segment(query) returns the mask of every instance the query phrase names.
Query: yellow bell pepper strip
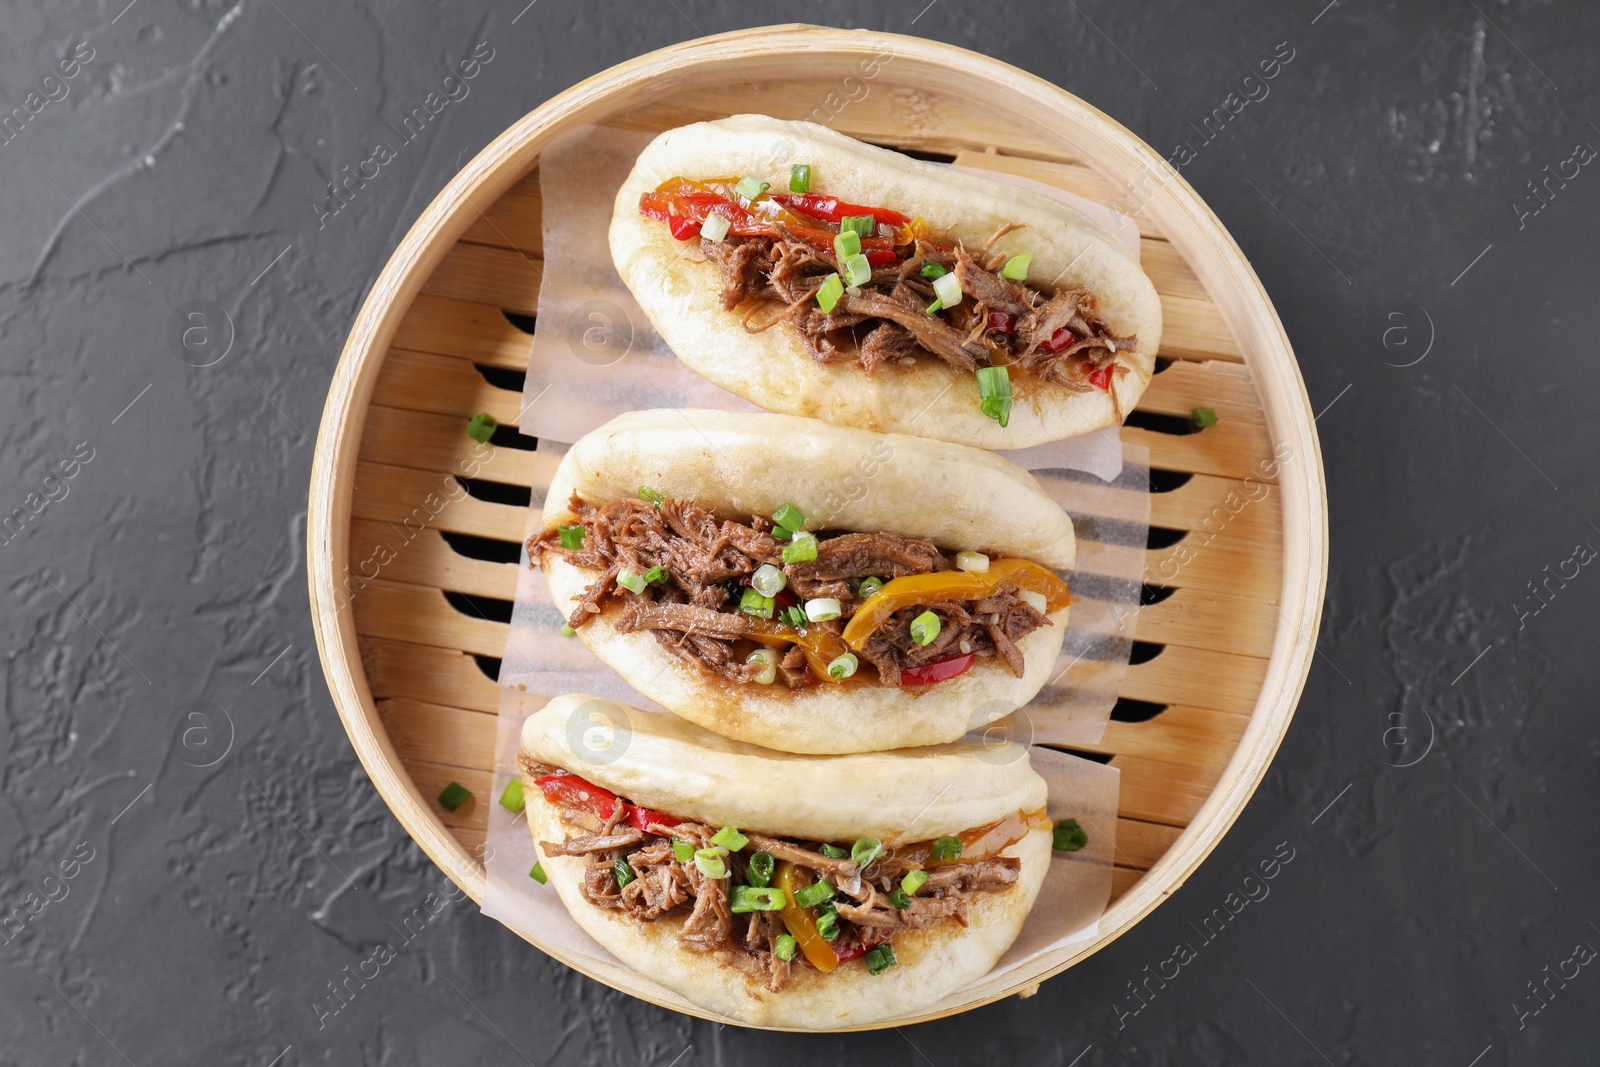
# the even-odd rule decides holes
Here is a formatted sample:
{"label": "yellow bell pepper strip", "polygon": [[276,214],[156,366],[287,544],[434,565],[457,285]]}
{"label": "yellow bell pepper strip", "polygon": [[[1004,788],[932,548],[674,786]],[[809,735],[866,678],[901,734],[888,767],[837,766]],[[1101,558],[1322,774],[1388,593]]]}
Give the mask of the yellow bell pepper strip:
{"label": "yellow bell pepper strip", "polygon": [[958,601],[981,600],[1003,586],[1015,584],[1020,590],[1035,592],[1045,597],[1048,613],[1059,610],[1072,602],[1067,583],[1046,568],[1025,559],[999,559],[991,562],[987,572],[945,571],[894,578],[865,600],[840,634],[844,643],[859,651],[868,639],[894,612],[906,607],[936,601]]}
{"label": "yellow bell pepper strip", "polygon": [[795,891],[804,888],[809,882],[795,865],[787,861],[778,861],[771,884],[783,893],[785,903],[779,915],[789,933],[795,938],[800,950],[814,967],[825,973],[833,971],[840,964],[840,958],[831,945],[818,931],[812,910],[801,907],[795,902]]}
{"label": "yellow bell pepper strip", "polygon": [[818,628],[800,629],[770,620],[751,617],[746,620],[750,627],[749,639],[771,647],[778,647],[792,643],[800,646],[811,669],[818,678],[837,683],[828,672],[828,664],[848,649],[838,636]]}

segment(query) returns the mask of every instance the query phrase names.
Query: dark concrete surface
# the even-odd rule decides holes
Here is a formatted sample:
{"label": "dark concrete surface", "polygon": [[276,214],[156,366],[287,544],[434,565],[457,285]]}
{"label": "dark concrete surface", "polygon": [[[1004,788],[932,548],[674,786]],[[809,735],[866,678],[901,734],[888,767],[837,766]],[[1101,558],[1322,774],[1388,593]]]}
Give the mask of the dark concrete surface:
{"label": "dark concrete surface", "polygon": [[[0,9],[2,110],[36,108],[0,142],[0,515],[48,501],[0,550],[5,646],[0,668],[0,908],[17,918],[0,935],[0,1064],[657,1064],[982,1063],[1433,1064],[1455,1067],[1595,1062],[1600,1030],[1596,870],[1600,581],[1586,564],[1600,545],[1595,436],[1599,172],[1574,158],[1600,139],[1594,100],[1600,9],[1578,3],[1487,0],[1001,5],[949,0],[772,8],[726,3],[372,3],[9,0]],[[335,1015],[327,993],[401,917],[448,888],[377,797],[347,745],[313,652],[301,545],[313,437],[336,356],[359,303],[396,241],[458,166],[539,101],[610,64],[694,35],[791,18],[926,34],[1002,58],[1081,94],[1168,154],[1189,143],[1185,174],[1228,225],[1275,299],[1320,412],[1334,551],[1321,645],[1297,718],[1262,787],[1232,831],[1183,889],[1131,933],[1027,999],[900,1032],[813,1038],[741,1032],[667,1014],[568,972],[464,904],[436,896],[437,917]],[[338,216],[318,222],[330,173],[368,157],[386,122],[422,100],[481,41],[495,56],[448,109]],[[169,335],[194,300],[226,308],[236,332],[226,360],[205,369],[180,363]],[[1265,60],[1292,50],[1292,60],[1207,144],[1195,130]],[[1210,940],[1195,932],[1212,909],[1267,886]],[[1186,938],[1196,952],[1165,985],[1148,979]],[[1246,880],[1264,860],[1293,855],[1269,884]]]}

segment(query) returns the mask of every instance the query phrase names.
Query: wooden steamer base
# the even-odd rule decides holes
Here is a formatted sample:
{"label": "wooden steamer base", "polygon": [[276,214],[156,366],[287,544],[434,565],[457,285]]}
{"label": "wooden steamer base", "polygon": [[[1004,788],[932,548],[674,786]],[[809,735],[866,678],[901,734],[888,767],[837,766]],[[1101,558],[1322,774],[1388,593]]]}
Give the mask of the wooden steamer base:
{"label": "wooden steamer base", "polygon": [[[345,345],[321,424],[308,512],[309,575],[317,640],[335,703],[367,772],[409,833],[454,881],[479,900],[498,694],[494,679],[507,630],[533,469],[532,441],[515,434],[543,256],[537,156],[550,137],[575,124],[602,122],[653,131],[743,111],[821,120],[864,140],[1055,184],[1133,214],[1142,234],[1142,263],[1162,296],[1165,321],[1160,370],[1123,433],[1150,450],[1153,475],[1146,600],[1120,702],[1100,744],[1082,749],[1122,770],[1113,898],[1095,939],[986,977],[955,1011],[1022,993],[1116,939],[1176,888],[1219,841],[1257,785],[1286,730],[1309,668],[1326,580],[1326,501],[1312,414],[1287,340],[1269,299],[1234,241],[1186,183],[1140,140],[1074,96],[1005,64],[953,47],[889,34],[779,26],[724,35],[657,51],[597,75],[532,111],[473,160],[424,212],[378,278]],[[352,598],[345,591],[349,573],[372,574],[377,545],[395,542],[397,527],[447,490],[456,496]],[[471,466],[466,420],[485,410],[502,422],[492,459],[452,490],[448,481]],[[565,962],[623,991],[644,996],[633,971],[555,952]],[[468,786],[476,799],[452,814],[433,799],[451,779]],[[1196,432],[1187,416],[1197,406],[1216,409],[1218,424]],[[673,1009],[701,1014],[682,1000],[646,996]]]}

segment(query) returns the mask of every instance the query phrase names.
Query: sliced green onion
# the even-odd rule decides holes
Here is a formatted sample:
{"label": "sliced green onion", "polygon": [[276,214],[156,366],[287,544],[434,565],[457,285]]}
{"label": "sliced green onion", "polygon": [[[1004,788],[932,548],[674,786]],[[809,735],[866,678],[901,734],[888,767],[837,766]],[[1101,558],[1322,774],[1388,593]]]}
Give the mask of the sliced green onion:
{"label": "sliced green onion", "polygon": [[912,897],[900,889],[896,889],[889,894],[889,899],[897,909],[904,909],[909,908],[912,904]]}
{"label": "sliced green onion", "polygon": [[960,305],[963,297],[963,293],[958,278],[952,273],[947,273],[934,280],[933,287],[942,307],[947,308],[953,308]]}
{"label": "sliced green onion", "polygon": [[945,862],[955,860],[962,854],[963,844],[960,838],[956,836],[947,836],[935,840],[931,846],[931,854],[933,859]]}
{"label": "sliced green onion", "polygon": [[642,500],[657,506],[661,505],[664,500],[663,495],[653,488],[646,485],[640,485],[638,488],[638,496]]}
{"label": "sliced green onion", "polygon": [[636,879],[637,875],[633,868],[623,859],[619,858],[614,862],[613,871],[618,890],[623,888]]}
{"label": "sliced green onion", "polygon": [[844,270],[845,280],[848,285],[858,287],[870,282],[872,275],[872,268],[865,254],[855,254],[842,264]]}
{"label": "sliced green onion", "polygon": [[806,516],[792,503],[785,503],[770,517],[778,527],[794,533],[803,530]]}
{"label": "sliced green onion", "polygon": [[937,262],[931,261],[925,261],[921,269],[921,275],[926,278],[931,279],[937,279],[948,273],[947,269]]}
{"label": "sliced green onion", "polygon": [[487,443],[499,425],[496,419],[488,413],[480,413],[472,418],[467,425],[466,431],[468,436],[480,443]]}
{"label": "sliced green onion", "polygon": [[866,866],[882,855],[884,850],[881,843],[878,839],[869,837],[858,839],[854,844],[851,851],[851,859],[857,866]]}
{"label": "sliced green onion", "polygon": [[687,863],[693,861],[695,850],[692,843],[682,839],[671,839],[674,858],[677,862]]}
{"label": "sliced green onion", "polygon": [[841,932],[838,927],[838,916],[836,911],[830,909],[817,917],[816,925],[818,934],[826,940],[831,941],[837,938]]}
{"label": "sliced green onion", "polygon": [[932,314],[940,310],[943,306],[942,302],[936,298],[933,302],[926,306],[924,310],[926,314]]}
{"label": "sliced green onion", "polygon": [[740,604],[740,611],[745,614],[765,619],[772,618],[774,607],[774,599],[770,596],[766,596],[753,588],[746,588],[742,594]]}
{"label": "sliced green onion", "polygon": [[842,607],[838,598],[815,598],[807,601],[805,605],[805,613],[808,620],[814,622],[821,622],[839,618],[842,613]]}
{"label": "sliced green onion", "polygon": [[1191,414],[1192,420],[1196,427],[1204,428],[1216,425],[1218,418],[1216,411],[1211,408],[1198,408],[1193,410]]}
{"label": "sliced green onion", "polygon": [[616,576],[617,585],[636,594],[642,593],[646,586],[646,579],[642,576],[637,574],[626,568],[622,568]]}
{"label": "sliced green onion", "polygon": [[959,570],[972,573],[985,573],[989,571],[990,559],[986,554],[975,551],[959,551],[956,556],[956,565]]}
{"label": "sliced green onion", "polygon": [[816,298],[819,306],[824,313],[831,312],[844,293],[845,286],[838,273],[831,273],[816,292]]}
{"label": "sliced green onion", "polygon": [[783,571],[778,567],[771,564],[763,564],[753,573],[750,585],[762,595],[771,598],[786,587],[787,579]]}
{"label": "sliced green onion", "polygon": [[841,847],[831,844],[825,843],[819,846],[819,850],[821,854],[830,858],[843,858],[848,855],[848,851]]}
{"label": "sliced green onion", "polygon": [[818,549],[818,543],[814,534],[802,530],[793,533],[790,543],[783,548],[782,553],[783,562],[787,564],[811,561],[817,559]]}
{"label": "sliced green onion", "polygon": [[1000,272],[1001,276],[1008,279],[1019,281],[1026,281],[1033,257],[1030,255],[1017,255],[1007,260]]}
{"label": "sliced green onion", "polygon": [[791,168],[789,187],[792,193],[804,194],[810,192],[811,180],[811,168],[809,164],[793,164]]}
{"label": "sliced green onion", "polygon": [[664,565],[656,565],[647,570],[642,577],[647,584],[665,585],[671,576],[668,568]]}
{"label": "sliced green onion", "polygon": [[765,851],[756,851],[749,857],[747,869],[750,883],[757,887],[765,887],[769,885],[775,869],[775,858],[769,853]]}
{"label": "sliced green onion", "polygon": [[870,214],[860,216],[845,216],[841,218],[840,223],[841,232],[853,231],[861,237],[870,237],[875,233],[877,225],[876,218]]}
{"label": "sliced green onion", "polygon": [[925,870],[914,870],[907,873],[903,878],[901,884],[901,889],[909,895],[913,895],[928,881],[929,876]]}
{"label": "sliced green onion", "polygon": [[543,869],[541,863],[537,863],[529,870],[529,877],[541,884],[547,884],[548,880],[548,876]]}
{"label": "sliced green onion", "polygon": [[748,665],[762,664],[762,668],[750,679],[758,684],[771,685],[776,679],[779,662],[779,657],[773,649],[764,647],[751,651],[744,662]]}
{"label": "sliced green onion", "polygon": [[693,851],[693,860],[696,867],[704,876],[715,879],[727,878],[729,875],[723,855],[717,848],[704,848]]}
{"label": "sliced green onion", "polygon": [[728,219],[722,214],[714,210],[709,212],[701,228],[701,235],[714,243],[721,243],[729,232],[730,224]]}
{"label": "sliced green onion", "polygon": [[558,534],[562,548],[570,550],[578,550],[582,548],[586,534],[585,527],[581,524],[571,524],[559,527]]}
{"label": "sliced green onion", "polygon": [[886,942],[866,952],[863,958],[866,964],[869,974],[876,975],[898,964],[891,944]]}
{"label": "sliced green onion", "polygon": [[735,886],[731,896],[731,911],[735,913],[749,913],[757,911],[779,911],[787,905],[783,890],[773,887]]}
{"label": "sliced green onion", "polygon": [[1087,843],[1087,835],[1075,819],[1066,819],[1056,823],[1053,829],[1052,840],[1052,848],[1059,851],[1076,851],[1082,849]]}
{"label": "sliced green onion", "polygon": [[797,605],[782,609],[779,613],[779,619],[788,625],[798,629],[806,628],[807,620],[803,610]]}
{"label": "sliced green onion", "polygon": [[912,620],[909,626],[909,633],[913,640],[920,646],[927,646],[938,636],[942,628],[940,617],[932,611],[924,611]]}
{"label": "sliced green onion", "polygon": [[795,903],[800,907],[808,908],[817,906],[833,898],[834,890],[831,884],[823,880],[820,880],[794,891]]}
{"label": "sliced green onion", "polygon": [[472,793],[457,782],[451,780],[438,796],[439,803],[448,810],[456,811],[472,797]]}
{"label": "sliced green onion", "polygon": [[864,600],[879,591],[883,586],[883,580],[876,577],[870,576],[861,580],[857,588],[858,596]]}
{"label": "sliced green onion", "polygon": [[1047,613],[1047,601],[1044,595],[1030,590],[1020,590],[1017,595],[1024,602],[1042,614]]}
{"label": "sliced green onion", "polygon": [[753,201],[765,193],[770,187],[770,183],[761,180],[752,176],[745,176],[735,185],[735,192],[746,201]]}
{"label": "sliced green onion", "polygon": [[576,630],[568,624],[561,625],[560,632],[563,637],[572,637],[576,635]]}
{"label": "sliced green onion", "polygon": [[732,826],[724,826],[712,836],[711,841],[713,845],[735,852],[742,850],[748,843],[748,838]]}
{"label": "sliced green onion", "polygon": [[829,676],[836,680],[842,680],[850,677],[857,671],[859,663],[857,657],[852,653],[846,652],[833,659],[828,665],[827,669]]}
{"label": "sliced green onion", "polygon": [[518,777],[514,777],[507,784],[498,801],[500,805],[513,813],[520,813],[524,810],[525,804],[522,780]]}
{"label": "sliced green onion", "polygon": [[833,246],[837,260],[842,264],[852,257],[861,253],[860,235],[856,232],[847,230],[840,233],[834,237]]}
{"label": "sliced green onion", "polygon": [[796,955],[798,947],[797,940],[791,935],[786,933],[779,936],[775,942],[774,953],[781,960],[787,962],[792,961]]}
{"label": "sliced green onion", "polygon": [[1012,390],[1008,369],[1003,366],[992,366],[978,369],[977,375],[980,397],[980,407],[984,415],[996,420],[1002,427],[1007,426],[1012,403]]}

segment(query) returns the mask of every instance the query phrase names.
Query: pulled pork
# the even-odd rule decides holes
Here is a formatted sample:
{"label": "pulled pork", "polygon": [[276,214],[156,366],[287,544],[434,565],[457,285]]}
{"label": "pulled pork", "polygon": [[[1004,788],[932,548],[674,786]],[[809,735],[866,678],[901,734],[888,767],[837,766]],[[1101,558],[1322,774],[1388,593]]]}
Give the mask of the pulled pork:
{"label": "pulled pork", "polygon": [[[799,334],[818,362],[855,361],[870,372],[888,363],[906,363],[928,355],[966,373],[987,365],[1007,365],[1076,391],[1108,388],[1111,373],[1126,372],[1116,356],[1136,347],[1136,337],[1115,337],[1093,294],[1081,287],[1050,293],[1002,276],[1004,252],[982,261],[958,244],[953,250],[920,238],[901,248],[904,259],[875,269],[869,282],[846,294],[826,313],[811,299],[826,278],[840,268],[830,255],[786,233],[779,236],[728,236],[718,243],[700,237],[701,249],[722,275],[721,306],[731,311],[749,302],[778,301],[787,309],[756,327],[750,321],[761,309],[752,306],[745,319],[747,328],[760,331],[786,320]],[[921,273],[929,262],[953,273],[972,303],[933,313],[926,310],[936,297],[931,280]]]}
{"label": "pulled pork", "polygon": [[[562,548],[557,530],[547,531],[529,541],[528,549],[535,566],[549,554],[600,575],[582,594],[567,623],[576,630],[612,606],[619,609],[613,620],[620,633],[650,631],[668,651],[733,683],[752,682],[764,667],[744,661],[754,647],[750,617],[740,612],[740,596],[758,567],[769,563],[782,569],[788,583],[777,599],[780,607],[819,597],[838,598],[843,615],[837,620],[807,624],[837,635],[861,604],[860,580],[873,576],[881,580],[952,569],[953,563],[931,542],[885,533],[819,534],[816,560],[785,564],[770,520],[757,515],[747,524],[719,519],[692,501],[665,499],[657,506],[642,500],[616,500],[600,508],[574,495],[569,506],[585,530],[581,548]],[[903,671],[968,654],[998,657],[1017,678],[1025,672],[1018,641],[1050,620],[1020,597],[1016,585],[1004,585],[982,601],[938,601],[896,611],[869,637],[858,654],[887,686],[901,686]],[[793,646],[779,663],[778,678],[790,688],[800,689],[817,681],[799,646]],[[910,634],[911,621],[926,610],[940,617],[941,630],[931,643],[920,646]],[[666,568],[661,580],[634,594],[616,582],[623,569],[640,576],[657,567]]]}
{"label": "pulled pork", "polygon": [[[708,846],[714,829],[693,822],[651,826],[650,833],[627,828],[626,839],[602,848],[594,830],[596,820],[590,811],[557,805],[569,832],[563,841],[538,843],[545,856],[589,856],[579,888],[591,906],[623,912],[641,924],[683,915],[679,938],[687,948],[708,954],[755,977],[774,993],[783,989],[797,968],[810,966],[802,953],[787,962],[776,954],[778,938],[788,932],[777,912],[759,911],[737,914],[732,911],[733,886],[749,884],[748,859],[757,850],[802,869],[811,881],[829,881],[836,895],[827,906],[837,913],[838,936],[829,943],[844,961],[890,940],[902,930],[920,930],[950,919],[966,927],[969,907],[976,893],[1008,891],[1019,880],[1020,860],[1004,856],[945,864],[929,869],[927,881],[898,905],[894,898],[904,876],[922,864],[894,853],[862,868],[848,858],[832,858],[819,852],[822,843],[800,842],[750,833],[745,849],[727,856],[730,877],[710,879],[691,861],[677,861],[672,845],[674,838],[700,848]],[[522,759],[522,770],[526,778],[537,778],[560,769]],[[619,888],[618,862],[622,862],[633,877]],[[925,851],[909,845],[905,852]]]}

